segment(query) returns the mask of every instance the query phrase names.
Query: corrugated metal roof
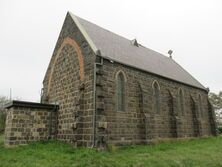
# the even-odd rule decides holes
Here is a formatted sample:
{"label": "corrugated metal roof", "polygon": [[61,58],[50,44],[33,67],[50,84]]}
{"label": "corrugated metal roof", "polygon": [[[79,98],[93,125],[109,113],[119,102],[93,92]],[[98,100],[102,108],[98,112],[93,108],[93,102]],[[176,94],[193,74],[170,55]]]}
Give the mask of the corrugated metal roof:
{"label": "corrugated metal roof", "polygon": [[91,39],[94,44],[101,52],[101,56],[136,68],[152,73],[174,80],[196,87],[203,89],[207,89],[191,75],[172,59],[161,54],[157,52],[147,48],[141,45],[138,47],[134,45],[132,41],[118,35],[96,25],[77,16],[72,16],[77,18],[79,22],[85,30],[88,35]]}

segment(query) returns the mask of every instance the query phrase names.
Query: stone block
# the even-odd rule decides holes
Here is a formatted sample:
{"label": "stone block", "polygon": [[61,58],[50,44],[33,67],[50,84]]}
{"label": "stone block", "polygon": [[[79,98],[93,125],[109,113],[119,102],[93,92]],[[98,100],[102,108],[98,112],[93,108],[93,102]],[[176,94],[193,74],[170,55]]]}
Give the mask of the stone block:
{"label": "stone block", "polygon": [[98,124],[98,128],[100,128],[107,129],[108,125],[108,123],[106,122],[99,122]]}

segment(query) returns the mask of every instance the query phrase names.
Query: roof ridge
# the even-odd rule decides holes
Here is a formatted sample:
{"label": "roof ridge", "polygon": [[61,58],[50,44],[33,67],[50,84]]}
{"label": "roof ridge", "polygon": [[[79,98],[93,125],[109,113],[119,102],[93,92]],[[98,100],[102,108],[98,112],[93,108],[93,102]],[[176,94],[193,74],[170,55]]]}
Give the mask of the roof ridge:
{"label": "roof ridge", "polygon": [[95,26],[96,26],[106,31],[108,31],[108,32],[120,37],[125,39],[129,41],[131,41],[131,40],[123,36],[111,31],[112,30],[109,30],[100,26],[99,25],[87,20],[80,17],[76,15],[75,15],[77,18],[89,23],[94,25]]}
{"label": "roof ridge", "polygon": [[207,89],[203,85],[173,59],[163,54],[153,50],[147,47],[142,45],[139,43],[139,47],[137,47],[132,44],[132,40],[113,32],[98,25],[82,18],[74,15],[70,12],[71,15],[74,19],[79,25],[80,29],[84,32],[87,40],[91,41],[94,46],[100,50],[102,54],[101,56],[109,59],[114,60],[120,63],[152,73],[176,81],[196,87],[200,88],[204,90]]}
{"label": "roof ridge", "polygon": [[[128,41],[129,42],[130,42],[134,39],[130,39],[121,35],[118,34],[112,31],[98,25],[92,22],[82,18],[76,15],[74,16],[77,17],[77,18],[89,23],[102,29],[117,36],[122,38]],[[165,55],[162,53],[161,53],[149,48],[148,47],[143,45],[139,42],[138,41],[137,39],[138,45],[139,43],[139,47],[142,47],[149,50],[159,54],[159,56],[162,56],[166,58],[170,58],[169,57]]]}

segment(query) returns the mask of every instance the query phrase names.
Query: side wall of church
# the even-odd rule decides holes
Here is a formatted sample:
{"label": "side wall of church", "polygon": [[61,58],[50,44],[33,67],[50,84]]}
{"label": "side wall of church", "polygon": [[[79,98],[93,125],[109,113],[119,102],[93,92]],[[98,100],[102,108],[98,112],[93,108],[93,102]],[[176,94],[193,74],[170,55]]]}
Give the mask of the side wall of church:
{"label": "side wall of church", "polygon": [[[97,78],[97,82],[102,83],[99,90],[97,90],[97,104],[103,103],[102,108],[97,113],[97,138],[99,143],[105,140],[105,142],[119,145],[130,144],[139,144],[147,142],[154,139],[171,138],[179,138],[205,136],[212,135],[212,127],[211,125],[213,112],[209,111],[208,96],[206,91],[182,84],[151,74],[125,66],[115,62],[114,63],[104,59],[104,64],[98,69],[102,72]],[[116,76],[120,71],[124,74],[125,80],[125,111],[117,111],[117,85]],[[153,84],[155,81],[158,85],[160,90],[159,101],[159,113],[155,109],[155,100]],[[181,109],[179,99],[179,91],[182,90],[183,100],[183,112]],[[199,100],[199,95],[201,98],[201,103]]]}
{"label": "side wall of church", "polygon": [[67,14],[55,48],[54,52],[47,70],[43,84],[44,87],[43,90],[42,102],[54,104],[55,103],[59,105],[58,118],[58,132],[56,136],[57,140],[64,140],[74,144],[78,146],[90,146],[91,144],[93,130],[92,127],[93,99],[93,64],[95,57],[93,52],[73,20],[69,14]]}

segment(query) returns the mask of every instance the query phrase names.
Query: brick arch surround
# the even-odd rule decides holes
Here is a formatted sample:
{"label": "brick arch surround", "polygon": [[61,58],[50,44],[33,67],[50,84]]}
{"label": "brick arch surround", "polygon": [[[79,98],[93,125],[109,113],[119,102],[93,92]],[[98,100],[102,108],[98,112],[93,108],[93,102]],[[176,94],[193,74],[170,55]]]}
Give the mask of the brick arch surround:
{"label": "brick arch surround", "polygon": [[67,45],[69,45],[73,47],[77,53],[78,60],[79,64],[79,69],[80,67],[79,71],[80,79],[82,82],[84,79],[84,61],[82,52],[80,47],[75,40],[72,39],[68,37],[64,39],[59,49],[58,50],[53,63],[49,77],[47,93],[48,96],[51,87],[51,83],[52,77],[54,71],[55,65],[59,56],[61,53],[63,48]]}
{"label": "brick arch surround", "polygon": [[65,38],[57,52],[56,56],[53,61],[49,77],[48,89],[47,94],[48,92],[48,103],[55,103],[55,102],[59,105],[59,109],[57,113],[57,127],[56,138],[60,140],[65,140],[75,144],[80,144],[82,141],[82,124],[81,124],[83,112],[84,105],[82,101],[84,98],[84,90],[80,88],[84,79],[84,67],[83,56],[80,48],[75,41],[69,38]]}

